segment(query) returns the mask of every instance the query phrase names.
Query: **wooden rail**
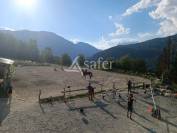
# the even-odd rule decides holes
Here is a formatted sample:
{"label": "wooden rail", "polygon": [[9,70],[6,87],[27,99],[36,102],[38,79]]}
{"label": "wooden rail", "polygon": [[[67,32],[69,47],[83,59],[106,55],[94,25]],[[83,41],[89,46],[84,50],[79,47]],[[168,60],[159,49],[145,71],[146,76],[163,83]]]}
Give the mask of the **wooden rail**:
{"label": "wooden rail", "polygon": [[143,82],[138,82],[136,83],[132,83],[132,87],[133,89],[140,88],[145,89],[151,86],[149,85],[151,84],[147,84]]}
{"label": "wooden rail", "polygon": [[[64,95],[58,96],[52,97],[52,96],[45,98],[41,98],[42,91],[40,89],[39,92],[38,100],[39,98],[39,103],[47,103],[51,102],[51,103],[55,101],[62,101],[67,102],[68,100],[66,95],[67,95],[68,92],[69,94],[69,99],[72,99],[80,97],[84,97],[88,95],[88,93],[86,92],[73,95],[72,95],[69,93],[76,92],[85,91],[89,90],[87,88],[77,89],[71,90],[71,88],[69,87],[67,87],[68,90],[65,89],[67,88],[63,88],[63,91],[60,92]],[[95,94],[108,92],[109,91],[115,90],[120,92],[126,90],[126,88],[122,89],[114,89],[104,90],[103,87],[105,85],[101,84],[100,83],[101,87],[102,88],[98,91],[98,88],[94,89],[97,90],[97,91],[95,91]],[[134,89],[138,88],[147,89],[145,88],[151,84],[146,84],[143,82],[139,82],[137,83],[133,83],[132,86],[133,90]]]}
{"label": "wooden rail", "polygon": [[75,92],[80,91],[87,90],[89,89],[84,88],[86,89],[82,89],[70,90],[66,90],[60,92],[62,93]]}
{"label": "wooden rail", "polygon": [[63,99],[63,96],[54,96],[56,97],[51,96],[46,98],[41,98],[42,92],[43,91],[39,90],[38,100],[40,104],[43,103],[51,103],[51,104],[56,101],[63,101],[64,97]]}

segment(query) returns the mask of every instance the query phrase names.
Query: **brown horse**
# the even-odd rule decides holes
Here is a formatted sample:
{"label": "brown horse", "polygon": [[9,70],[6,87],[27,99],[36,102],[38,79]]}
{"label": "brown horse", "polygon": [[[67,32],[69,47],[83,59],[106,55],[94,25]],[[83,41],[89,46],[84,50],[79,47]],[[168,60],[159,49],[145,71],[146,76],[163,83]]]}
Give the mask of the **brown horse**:
{"label": "brown horse", "polygon": [[86,80],[87,76],[89,76],[90,80],[93,76],[93,73],[92,72],[87,70],[88,69],[83,70],[85,69],[82,69],[82,73]]}

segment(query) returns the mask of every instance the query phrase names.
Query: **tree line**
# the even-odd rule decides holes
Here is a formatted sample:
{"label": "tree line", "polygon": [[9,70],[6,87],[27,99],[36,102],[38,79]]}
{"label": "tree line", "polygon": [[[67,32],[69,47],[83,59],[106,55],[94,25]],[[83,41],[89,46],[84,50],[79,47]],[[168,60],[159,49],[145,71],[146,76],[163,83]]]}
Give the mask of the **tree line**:
{"label": "tree line", "polygon": [[10,34],[0,33],[0,57],[7,58],[23,60],[29,60],[38,62],[47,63],[62,64],[68,66],[70,65],[72,61],[71,57],[67,54],[63,54],[61,57],[57,56],[54,55],[52,49],[50,48],[45,48],[41,50],[38,48],[36,40],[22,41],[17,39],[11,35]]}
{"label": "tree line", "polygon": [[158,76],[162,79],[162,83],[167,84],[177,84],[177,42],[173,41],[171,37],[168,37],[168,41],[166,46],[163,50],[163,51],[158,60],[158,62],[156,72],[157,76]]}
{"label": "tree line", "polygon": [[25,60],[33,60],[38,61],[39,59],[39,50],[38,48],[35,40],[30,40],[27,42],[22,41],[18,40],[11,35],[2,33],[0,33],[0,57],[9,58]]}
{"label": "tree line", "polygon": [[114,61],[113,64],[113,70],[119,70],[130,71],[134,73],[145,73],[147,72],[147,68],[146,63],[143,59],[132,58],[127,55],[126,55],[122,57],[121,58]]}

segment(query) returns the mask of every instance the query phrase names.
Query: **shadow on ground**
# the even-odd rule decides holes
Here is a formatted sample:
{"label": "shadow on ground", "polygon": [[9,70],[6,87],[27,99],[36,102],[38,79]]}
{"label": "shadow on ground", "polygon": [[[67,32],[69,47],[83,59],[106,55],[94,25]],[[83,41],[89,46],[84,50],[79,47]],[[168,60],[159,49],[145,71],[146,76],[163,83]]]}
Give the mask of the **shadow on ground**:
{"label": "shadow on ground", "polygon": [[10,112],[10,104],[8,103],[8,99],[6,98],[0,98],[0,125],[2,123]]}

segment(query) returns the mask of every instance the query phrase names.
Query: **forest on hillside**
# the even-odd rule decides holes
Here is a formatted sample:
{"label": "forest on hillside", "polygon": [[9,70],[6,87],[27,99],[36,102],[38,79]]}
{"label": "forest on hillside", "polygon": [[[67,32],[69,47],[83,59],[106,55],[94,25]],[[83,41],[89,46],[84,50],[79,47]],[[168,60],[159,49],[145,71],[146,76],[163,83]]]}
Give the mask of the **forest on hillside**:
{"label": "forest on hillside", "polygon": [[176,89],[177,87],[177,42],[173,42],[171,38],[169,36],[168,41],[168,42],[166,46],[163,50],[162,54],[159,57],[156,70],[156,75],[160,78],[162,79],[162,83],[165,84],[169,84],[175,87]]}
{"label": "forest on hillside", "polygon": [[0,33],[0,57],[7,58],[15,59],[20,60],[29,60],[39,62],[55,63],[59,63],[60,58],[56,56],[53,55],[53,53],[52,49],[47,47],[48,48],[42,49],[42,50],[38,48],[36,40],[33,40],[31,39],[27,41],[22,41],[17,39],[11,35],[10,34]]}
{"label": "forest on hillside", "polygon": [[27,42],[25,42],[18,40],[12,36],[8,34],[0,33],[0,57],[16,59],[27,60],[35,60],[35,61],[39,60],[39,56],[40,52],[38,48],[35,40],[30,40]]}

